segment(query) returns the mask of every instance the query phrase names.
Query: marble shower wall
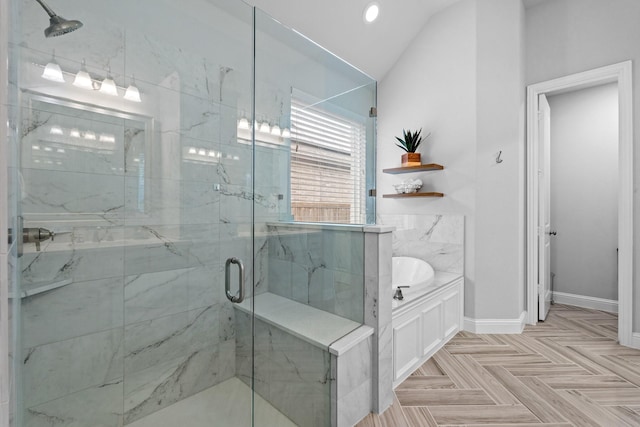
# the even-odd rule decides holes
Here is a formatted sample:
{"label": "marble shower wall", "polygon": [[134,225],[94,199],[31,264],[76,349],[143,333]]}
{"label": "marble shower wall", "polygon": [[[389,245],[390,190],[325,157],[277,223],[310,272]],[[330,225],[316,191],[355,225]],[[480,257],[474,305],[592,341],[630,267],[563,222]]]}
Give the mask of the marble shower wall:
{"label": "marble shower wall", "polygon": [[458,215],[419,215],[379,214],[377,218],[377,224],[382,225],[393,226],[397,229],[393,233],[393,256],[409,256],[425,260],[432,265],[435,270],[462,274],[464,265],[463,259],[464,251],[464,216]]}
{"label": "marble shower wall", "polygon": [[361,226],[357,227],[307,224],[272,224],[267,225],[268,233],[268,288],[270,292],[360,323],[363,323],[364,297],[364,236]]}
{"label": "marble shower wall", "polygon": [[[83,30],[55,40],[42,38],[42,10],[32,2],[22,3],[23,42],[16,48],[21,62],[21,208],[25,227],[45,227],[58,233],[54,241],[44,242],[40,250],[27,243],[19,263],[22,289],[37,293],[23,298],[19,315],[22,320],[22,347],[13,353],[23,361],[24,426],[69,425],[121,426],[236,375],[234,311],[224,295],[224,261],[232,255],[245,260],[247,289],[251,289],[253,249],[257,256],[256,282],[266,289],[266,237],[251,239],[253,214],[261,223],[278,218],[277,176],[266,168],[259,171],[255,210],[251,188],[252,147],[236,140],[236,120],[251,103],[251,8],[245,5],[246,13],[240,20],[203,2],[189,2],[189,6],[143,2],[91,6],[93,15],[83,15]],[[52,48],[62,69],[75,74],[84,58],[93,78],[104,78],[109,68],[121,91],[117,98],[72,86],[73,74],[66,75],[64,84],[41,79],[42,66],[51,60]],[[121,99],[123,91],[134,75],[143,100],[138,104]],[[277,164],[282,153],[259,146],[254,154],[265,162]],[[62,10],[87,10],[80,1],[61,0],[57,6]],[[167,33],[160,25],[165,19],[191,30]],[[135,19],[152,7],[155,11],[156,21]],[[56,288],[38,293],[49,285]]]}
{"label": "marble shower wall", "polygon": [[[257,319],[255,319],[255,363],[253,370],[255,391],[299,426],[318,427],[331,425],[331,356],[327,349],[322,349],[311,344],[278,327]],[[236,309],[236,376],[251,387],[252,360],[251,317],[246,313]]]}

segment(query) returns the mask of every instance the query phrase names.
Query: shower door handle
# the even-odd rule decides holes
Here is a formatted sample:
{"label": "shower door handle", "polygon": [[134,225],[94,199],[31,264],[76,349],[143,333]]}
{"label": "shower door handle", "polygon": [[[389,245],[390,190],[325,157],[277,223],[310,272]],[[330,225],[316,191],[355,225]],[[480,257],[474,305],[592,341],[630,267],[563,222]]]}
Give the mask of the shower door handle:
{"label": "shower door handle", "polygon": [[[240,303],[244,300],[245,296],[244,275],[244,267],[243,262],[239,259],[233,257],[226,260],[225,267],[225,290],[226,296],[231,302],[236,303]],[[238,291],[235,295],[231,294],[231,283],[230,272],[231,264],[236,264],[239,268],[239,272]]]}

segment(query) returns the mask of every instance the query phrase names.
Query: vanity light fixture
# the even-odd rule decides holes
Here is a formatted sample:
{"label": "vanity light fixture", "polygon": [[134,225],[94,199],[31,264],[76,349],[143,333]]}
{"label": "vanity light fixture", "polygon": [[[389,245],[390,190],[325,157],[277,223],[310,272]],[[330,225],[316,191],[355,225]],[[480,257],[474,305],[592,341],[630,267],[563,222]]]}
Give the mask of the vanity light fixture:
{"label": "vanity light fixture", "polygon": [[249,123],[247,118],[243,116],[239,121],[238,124],[238,129],[249,130],[250,128]]}
{"label": "vanity light fixture", "polygon": [[260,124],[260,126],[259,131],[262,133],[270,133],[270,129],[271,130],[269,125],[268,122],[264,121]]}
{"label": "vanity light fixture", "polygon": [[367,5],[365,9],[363,14],[363,18],[366,23],[372,23],[378,18],[380,10],[379,4],[376,2],[372,2]]}
{"label": "vanity light fixture", "polygon": [[102,82],[99,92],[106,94],[113,96],[117,96],[118,94],[116,85],[111,75],[111,69],[109,68],[107,76]]}
{"label": "vanity light fixture", "polygon": [[42,78],[52,81],[57,82],[65,82],[62,71],[60,67],[55,60],[55,50],[52,55],[51,61],[46,65],[42,75]]}
{"label": "vanity light fixture", "polygon": [[135,102],[141,102],[141,99],[139,90],[135,85],[135,79],[132,75],[130,84],[127,88],[125,93],[124,98],[125,99]]}
{"label": "vanity light fixture", "polygon": [[271,135],[279,137],[281,136],[281,130],[278,124],[274,124],[271,128]]}
{"label": "vanity light fixture", "polygon": [[115,143],[115,135],[111,134],[106,134],[102,133],[104,134],[100,134],[99,139],[100,142],[113,143]]}
{"label": "vanity light fixture", "polygon": [[285,127],[282,131],[282,138],[284,138],[286,139],[291,137],[291,133],[289,128]]}
{"label": "vanity light fixture", "polygon": [[91,77],[86,68],[86,64],[83,58],[81,68],[77,73],[73,82],[73,85],[84,89],[94,89],[93,84]]}

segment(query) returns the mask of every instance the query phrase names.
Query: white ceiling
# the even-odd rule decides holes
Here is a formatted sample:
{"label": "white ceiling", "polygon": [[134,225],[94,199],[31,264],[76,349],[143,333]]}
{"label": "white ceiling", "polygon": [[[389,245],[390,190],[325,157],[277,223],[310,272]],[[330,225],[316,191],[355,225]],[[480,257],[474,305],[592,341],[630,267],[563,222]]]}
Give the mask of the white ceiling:
{"label": "white ceiling", "polygon": [[381,80],[433,14],[453,4],[459,0],[375,0],[380,6],[380,17],[372,24],[365,23],[363,19],[364,8],[373,0],[244,0],[263,10],[285,25],[296,30],[379,81]]}

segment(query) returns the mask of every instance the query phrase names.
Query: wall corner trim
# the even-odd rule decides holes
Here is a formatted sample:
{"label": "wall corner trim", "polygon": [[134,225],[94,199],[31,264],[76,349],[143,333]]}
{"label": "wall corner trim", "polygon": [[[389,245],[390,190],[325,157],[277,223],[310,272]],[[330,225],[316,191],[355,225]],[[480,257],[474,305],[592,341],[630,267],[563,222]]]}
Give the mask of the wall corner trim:
{"label": "wall corner trim", "polygon": [[465,331],[477,334],[520,334],[524,329],[527,316],[527,312],[523,311],[518,319],[476,319],[465,317],[464,320],[464,329]]}
{"label": "wall corner trim", "polygon": [[632,342],[630,343],[630,347],[637,349],[640,349],[640,333],[634,332],[632,335]]}

